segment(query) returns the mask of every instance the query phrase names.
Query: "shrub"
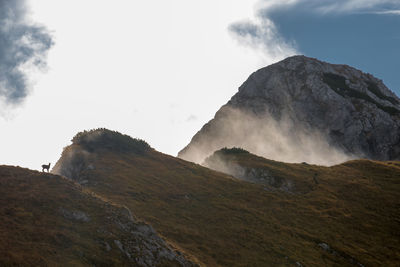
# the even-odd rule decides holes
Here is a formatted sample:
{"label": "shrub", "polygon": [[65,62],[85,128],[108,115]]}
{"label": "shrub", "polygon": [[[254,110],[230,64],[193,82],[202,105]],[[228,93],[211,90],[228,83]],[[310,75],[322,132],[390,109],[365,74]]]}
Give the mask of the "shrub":
{"label": "shrub", "polygon": [[250,153],[246,150],[238,147],[229,148],[225,147],[220,150],[221,153],[226,154],[245,154],[246,152],[246,154]]}
{"label": "shrub", "polygon": [[145,142],[144,140],[133,138],[127,135],[122,134],[116,131],[112,131],[104,128],[100,128],[87,131],[80,132],[74,136],[72,140],[73,144],[79,145],[88,151],[91,152],[98,150],[108,150],[122,152],[130,152],[139,154],[143,154],[151,149],[150,145]]}

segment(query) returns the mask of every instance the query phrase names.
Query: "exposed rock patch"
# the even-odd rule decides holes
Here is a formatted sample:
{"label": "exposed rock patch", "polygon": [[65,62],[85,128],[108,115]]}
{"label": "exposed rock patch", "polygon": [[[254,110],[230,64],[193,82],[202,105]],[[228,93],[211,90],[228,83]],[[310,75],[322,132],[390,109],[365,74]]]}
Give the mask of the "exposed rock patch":
{"label": "exposed rock patch", "polygon": [[84,222],[89,222],[90,220],[89,216],[85,213],[81,211],[77,210],[71,211],[67,209],[63,208],[60,208],[60,211],[64,218],[71,220],[79,221]]}
{"label": "exposed rock patch", "polygon": [[217,151],[211,156],[204,161],[203,165],[209,168],[222,172],[226,173],[233,176],[238,179],[253,183],[262,184],[268,187],[264,188],[269,191],[274,190],[280,190],[286,192],[292,192],[294,185],[292,181],[285,178],[274,175],[266,168],[257,168],[253,167],[245,166],[239,163],[235,158],[235,154],[239,154],[248,153],[248,152],[242,149],[238,148],[234,148],[230,149],[224,148],[224,149]]}
{"label": "exposed rock patch", "polygon": [[[110,252],[113,248],[119,250],[122,254],[125,257],[136,266],[165,266],[169,265],[178,266],[197,266],[197,265],[189,261],[180,253],[169,246],[156,232],[150,225],[141,222],[134,218],[130,210],[126,207],[116,208],[112,205],[106,204],[103,210],[108,213],[107,224],[96,230],[108,236],[107,240],[102,242],[106,251]],[[115,226],[124,234],[116,234],[115,230],[113,230]]]}
{"label": "exposed rock patch", "polygon": [[327,244],[322,242],[323,243],[319,243],[318,246],[325,251],[335,256],[336,257],[340,257],[345,259],[350,263],[357,266],[362,267],[364,267],[364,265],[351,256],[346,254],[346,253],[338,251],[332,248]]}

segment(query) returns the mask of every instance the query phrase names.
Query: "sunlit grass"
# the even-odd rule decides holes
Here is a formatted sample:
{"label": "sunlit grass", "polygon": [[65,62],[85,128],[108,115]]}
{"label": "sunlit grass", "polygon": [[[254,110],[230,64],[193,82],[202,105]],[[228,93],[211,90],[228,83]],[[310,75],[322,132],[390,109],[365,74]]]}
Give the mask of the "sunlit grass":
{"label": "sunlit grass", "polygon": [[[98,153],[87,160],[96,167],[82,173],[89,181],[87,188],[106,198],[129,207],[136,216],[150,223],[166,238],[208,266],[269,266],[290,265],[299,262],[306,266],[336,265],[340,266],[353,265],[352,261],[358,261],[367,266],[394,265],[400,258],[398,248],[400,244],[396,233],[400,232],[400,212],[398,203],[400,198],[400,170],[398,162],[378,162],[365,160],[353,161],[328,168],[314,165],[302,164],[289,164],[268,160],[246,153],[231,153],[232,159],[238,163],[256,168],[267,168],[272,174],[294,181],[296,190],[292,193],[265,190],[264,186],[240,181],[232,177],[152,150],[145,155],[132,155],[107,152]],[[336,255],[322,249],[319,243],[326,243],[335,251]],[[312,178],[317,174],[318,184]]]}

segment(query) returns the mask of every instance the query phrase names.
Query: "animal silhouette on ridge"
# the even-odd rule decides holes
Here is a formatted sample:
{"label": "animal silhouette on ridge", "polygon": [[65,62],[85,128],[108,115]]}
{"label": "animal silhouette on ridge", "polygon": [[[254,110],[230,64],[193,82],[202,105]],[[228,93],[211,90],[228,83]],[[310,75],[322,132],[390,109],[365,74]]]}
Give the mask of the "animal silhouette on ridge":
{"label": "animal silhouette on ridge", "polygon": [[47,170],[48,173],[50,168],[51,163],[47,164],[49,165],[43,164],[42,167],[42,172],[44,172],[44,170]]}

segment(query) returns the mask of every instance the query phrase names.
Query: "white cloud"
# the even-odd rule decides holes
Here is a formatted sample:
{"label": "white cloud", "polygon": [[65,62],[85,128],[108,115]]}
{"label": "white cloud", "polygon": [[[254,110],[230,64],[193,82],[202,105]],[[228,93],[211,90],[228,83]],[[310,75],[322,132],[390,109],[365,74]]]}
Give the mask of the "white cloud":
{"label": "white cloud", "polygon": [[246,20],[232,23],[229,27],[230,32],[241,44],[263,53],[266,63],[272,63],[291,55],[299,53],[294,40],[286,40],[279,32],[275,24],[270,15],[275,11],[302,12],[323,15],[353,14],[354,13],[370,13],[387,15],[388,14],[400,15],[400,0],[327,0],[323,1],[319,0],[260,0],[255,7],[255,16]]}
{"label": "white cloud", "polygon": [[230,25],[229,30],[240,43],[259,51],[263,52],[266,61],[269,63],[275,62],[284,58],[298,53],[295,47],[295,43],[285,40],[280,34],[272,20],[265,18],[255,18],[257,19],[234,23]]}
{"label": "white cloud", "polygon": [[398,13],[397,10],[391,10],[400,7],[400,0],[327,0],[323,1],[319,0],[280,0],[282,1],[274,0],[261,0],[257,5],[257,9],[266,14],[278,9],[286,9],[296,7],[296,10],[304,10],[309,12],[313,12],[321,14],[341,14],[346,13],[371,12],[380,12],[384,14]]}
{"label": "white cloud", "polygon": [[197,119],[199,118],[195,115],[191,114],[186,120],[186,122],[191,122],[199,120]]}
{"label": "white cloud", "polygon": [[390,15],[400,15],[400,10],[385,10],[387,11],[382,11],[374,12],[375,14]]}
{"label": "white cloud", "polygon": [[[342,0],[337,1],[328,1],[324,3],[320,3],[316,9],[324,13],[350,13],[357,12],[372,11],[372,12],[380,10],[388,6],[400,6],[400,2],[397,0]],[[303,1],[305,2],[309,0]]]}
{"label": "white cloud", "polygon": [[274,22],[269,17],[261,13],[273,10],[280,7],[291,6],[299,2],[299,0],[272,0],[270,1],[261,1],[256,4],[256,13],[255,17],[233,23],[228,28],[231,34],[239,43],[259,52],[263,55],[264,64],[270,64],[292,55],[299,54],[296,48],[295,42],[286,40],[280,34]]}

